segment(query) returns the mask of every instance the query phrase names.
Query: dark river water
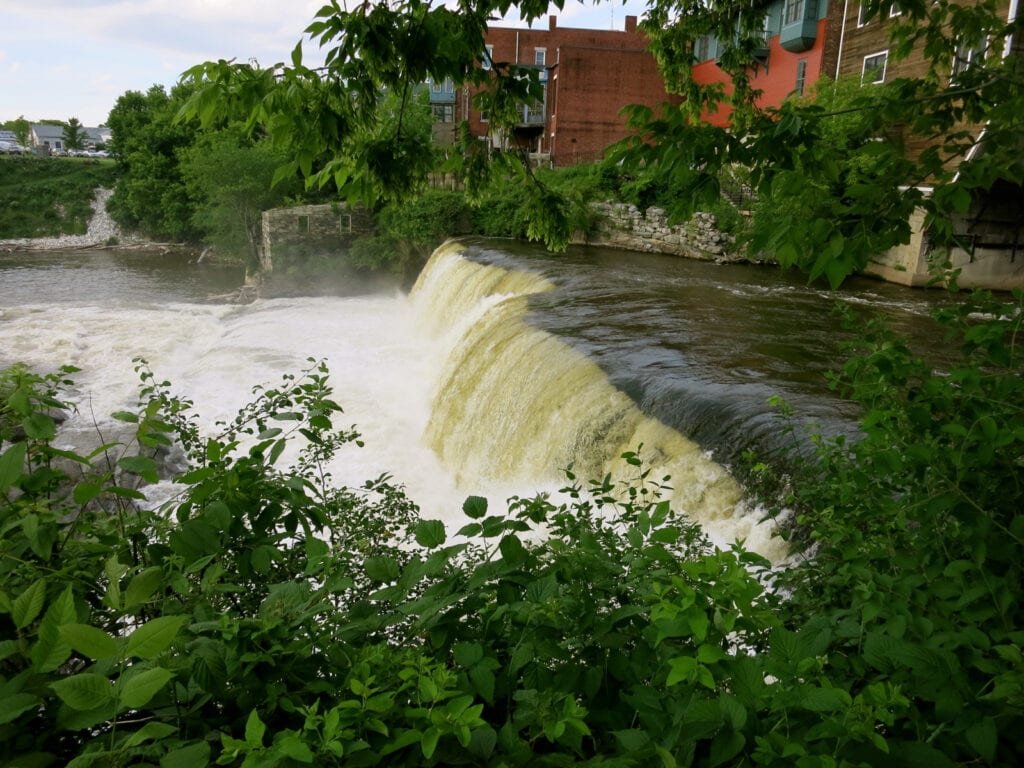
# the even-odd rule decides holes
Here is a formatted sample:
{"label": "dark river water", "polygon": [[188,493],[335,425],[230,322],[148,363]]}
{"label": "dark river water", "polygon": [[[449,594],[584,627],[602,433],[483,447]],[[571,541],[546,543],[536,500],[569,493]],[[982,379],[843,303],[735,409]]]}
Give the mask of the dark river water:
{"label": "dark river water", "polygon": [[540,254],[527,247],[483,244],[472,256],[485,262],[531,268],[558,286],[554,291],[531,295],[528,322],[563,337],[600,365],[614,385],[630,396],[647,413],[671,425],[728,463],[746,449],[777,445],[780,432],[778,412],[767,405],[771,397],[782,397],[795,411],[799,421],[814,421],[827,433],[852,431],[858,410],[830,392],[826,375],[847,359],[842,347],[853,338],[836,310],[838,302],[849,304],[861,320],[880,315],[917,350],[941,357],[941,337],[929,313],[952,298],[947,292],[911,289],[868,278],[853,278],[838,291],[807,284],[805,277],[769,266],[727,265],[609,249],[575,248],[558,258]]}

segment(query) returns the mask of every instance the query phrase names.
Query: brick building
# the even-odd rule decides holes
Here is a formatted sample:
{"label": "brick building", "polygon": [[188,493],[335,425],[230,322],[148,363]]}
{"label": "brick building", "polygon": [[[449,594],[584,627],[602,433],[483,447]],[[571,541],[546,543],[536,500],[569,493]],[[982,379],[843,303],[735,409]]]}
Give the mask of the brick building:
{"label": "brick building", "polygon": [[667,93],[655,59],[647,50],[647,37],[637,29],[637,16],[626,16],[624,31],[589,30],[557,27],[557,16],[551,15],[546,29],[490,28],[487,34],[485,68],[493,63],[506,63],[538,69],[544,95],[538,103],[521,105],[518,123],[504,135],[492,130],[486,115],[473,106],[473,89],[448,82],[430,85],[431,101],[435,116],[435,139],[441,144],[452,142],[458,122],[466,119],[473,134],[487,139],[497,148],[521,147],[560,167],[599,159],[606,147],[630,134],[619,111],[629,104],[656,105],[676,98]]}

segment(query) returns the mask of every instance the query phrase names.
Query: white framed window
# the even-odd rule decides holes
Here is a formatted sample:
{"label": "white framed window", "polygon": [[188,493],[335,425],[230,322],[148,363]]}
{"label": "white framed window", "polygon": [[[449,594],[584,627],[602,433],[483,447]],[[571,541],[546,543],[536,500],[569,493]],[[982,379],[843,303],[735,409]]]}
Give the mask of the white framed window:
{"label": "white framed window", "polygon": [[485,123],[489,122],[489,112],[485,110],[486,111],[481,111],[480,116],[480,122]]}
{"label": "white framed window", "polygon": [[804,15],[805,5],[805,0],[785,0],[783,15],[783,25],[790,25],[802,21]]}
{"label": "white framed window", "polygon": [[446,78],[443,82],[439,82],[432,80],[430,82],[430,90],[432,94],[445,95],[453,94],[455,90],[453,82],[451,78]]}
{"label": "white framed window", "polygon": [[711,58],[711,39],[709,35],[702,35],[694,40],[693,47],[693,55],[696,63],[700,63]]}
{"label": "white framed window", "polygon": [[798,60],[795,86],[794,90],[799,95],[803,95],[805,91],[807,64],[807,59]]}
{"label": "white framed window", "polygon": [[486,45],[484,54],[481,61],[481,68],[485,70],[490,70],[492,67],[494,45]]}
{"label": "white framed window", "polygon": [[434,104],[432,107],[433,117],[435,122],[448,123],[454,122],[454,104]]}
{"label": "white framed window", "polygon": [[857,27],[859,28],[865,26],[868,22],[866,18],[867,9],[865,4],[862,2],[859,6],[858,16],[857,21]]}
{"label": "white framed window", "polygon": [[538,66],[546,66],[546,48],[539,48],[535,48],[535,59],[534,64]]}
{"label": "white framed window", "polygon": [[902,14],[902,9],[898,2],[894,2],[890,7],[888,14],[890,18],[898,16]]}
{"label": "white framed window", "polygon": [[862,85],[867,84],[879,84],[885,81],[888,54],[888,50],[868,55],[864,57],[862,71]]}
{"label": "white framed window", "polygon": [[969,42],[963,39],[958,42],[952,65],[951,72],[953,77],[984,61],[987,49],[987,41],[983,40],[979,42]]}

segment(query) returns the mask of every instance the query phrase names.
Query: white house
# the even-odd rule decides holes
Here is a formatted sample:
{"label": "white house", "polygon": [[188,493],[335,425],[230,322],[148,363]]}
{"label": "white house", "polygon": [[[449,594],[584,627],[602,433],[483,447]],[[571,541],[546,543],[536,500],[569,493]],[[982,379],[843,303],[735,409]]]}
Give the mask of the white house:
{"label": "white house", "polygon": [[[63,125],[30,124],[30,145],[34,148],[47,148],[52,151],[61,151],[66,149],[63,135],[65,130]],[[106,144],[111,140],[111,132],[109,128],[103,127],[83,127],[86,137],[84,142],[85,148],[90,149],[101,143]]]}

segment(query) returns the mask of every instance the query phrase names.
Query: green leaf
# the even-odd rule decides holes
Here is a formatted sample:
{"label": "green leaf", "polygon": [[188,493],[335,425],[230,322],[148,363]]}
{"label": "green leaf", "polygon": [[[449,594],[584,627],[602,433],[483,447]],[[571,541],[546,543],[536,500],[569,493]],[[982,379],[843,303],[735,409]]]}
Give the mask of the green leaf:
{"label": "green leaf", "polygon": [[813,712],[829,712],[846,711],[852,705],[852,700],[849,694],[844,690],[835,688],[803,687],[800,691],[800,702],[803,707]]}
{"label": "green leaf", "polygon": [[13,445],[0,456],[0,493],[4,493],[18,480],[22,473],[27,451],[27,445],[21,442]]}
{"label": "green leaf", "polygon": [[434,548],[443,544],[446,539],[446,534],[444,525],[441,521],[435,520],[422,520],[417,523],[414,528],[414,534],[416,542],[421,546],[428,548]]}
{"label": "green leaf", "polygon": [[73,499],[76,504],[83,505],[99,496],[103,490],[102,484],[93,482],[83,482],[76,484],[73,493]]}
{"label": "green leaf", "polygon": [[84,711],[94,710],[114,699],[114,693],[112,681],[102,675],[91,673],[81,673],[50,683],[51,687],[64,703],[75,710]]}
{"label": "green leaf", "polygon": [[486,515],[488,503],[486,498],[477,496],[468,496],[465,501],[462,508],[464,513],[471,519],[478,519],[482,518]]}
{"label": "green leaf", "polygon": [[263,745],[263,739],[265,732],[266,726],[260,719],[257,712],[254,708],[250,713],[246,723],[245,732],[245,742],[252,747],[259,747]]}
{"label": "green leaf", "polygon": [[17,693],[0,697],[0,725],[8,723],[14,720],[25,712],[40,705],[41,701],[38,697],[31,694],[23,693]]}
{"label": "green leaf", "polygon": [[27,437],[32,440],[49,441],[54,439],[56,435],[56,425],[54,419],[45,413],[35,412],[28,416],[28,418],[22,420],[21,425]]}
{"label": "green leaf", "polygon": [[421,749],[425,758],[430,759],[436,750],[441,733],[437,727],[431,726],[423,733],[421,741]]}
{"label": "green leaf", "polygon": [[124,608],[129,609],[146,602],[161,584],[163,580],[163,572],[160,567],[154,566],[142,571],[134,576],[130,581],[124,593]]}
{"label": "green leaf", "polygon": [[125,471],[141,477],[148,482],[155,483],[159,481],[158,469],[158,465],[152,458],[145,456],[125,456],[118,460],[118,466]]}
{"label": "green leaf", "polygon": [[650,743],[650,738],[646,731],[639,729],[627,729],[623,730],[614,731],[613,735],[627,753],[639,751],[645,749]]}
{"label": "green leaf", "polygon": [[122,704],[129,708],[136,709],[144,705],[165,686],[168,681],[174,677],[174,673],[164,668],[152,668],[131,676],[126,680],[122,678],[119,694],[119,698]]}
{"label": "green leaf", "polygon": [[17,629],[22,629],[35,620],[41,611],[44,603],[45,598],[46,582],[41,579],[34,582],[14,600],[11,610],[11,616]]}
{"label": "green leaf", "polygon": [[968,727],[966,734],[968,742],[975,751],[988,763],[993,763],[996,758],[998,735],[996,723],[992,718],[986,718]]}
{"label": "green leaf", "polygon": [[161,740],[177,732],[178,728],[172,725],[154,720],[146,723],[139,730],[134,732],[125,742],[125,747],[133,747],[143,743],[148,740]]}
{"label": "green leaf", "polygon": [[59,630],[62,637],[73,649],[88,658],[95,660],[117,657],[119,651],[119,644],[117,640],[98,628],[86,624],[72,623],[61,626]]}
{"label": "green leaf", "polygon": [[368,577],[374,581],[379,583],[383,583],[395,581],[399,578],[400,572],[398,562],[393,558],[382,556],[366,557],[365,566],[365,570]]}
{"label": "green leaf", "polygon": [[154,658],[164,651],[172,642],[180,629],[188,620],[187,616],[178,615],[161,617],[151,620],[134,631],[129,637],[126,649],[127,655],[144,659]]}
{"label": "green leaf", "polygon": [[37,672],[50,672],[55,670],[67,660],[71,653],[71,646],[60,636],[60,627],[75,621],[74,600],[70,584],[46,612],[38,629],[38,639],[32,650],[33,665]]}
{"label": "green leaf", "polygon": [[275,751],[293,760],[303,763],[312,763],[314,760],[314,755],[307,744],[305,744],[297,734],[290,733],[274,743]]}
{"label": "green leaf", "polygon": [[169,752],[160,759],[160,768],[204,768],[209,762],[211,748],[209,742],[199,741]]}
{"label": "green leaf", "polygon": [[464,667],[469,668],[481,660],[484,655],[483,647],[478,643],[459,642],[453,647],[453,657],[457,664]]}

